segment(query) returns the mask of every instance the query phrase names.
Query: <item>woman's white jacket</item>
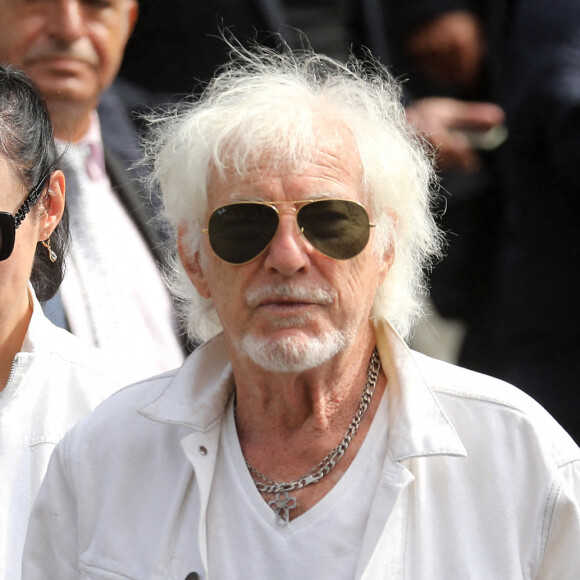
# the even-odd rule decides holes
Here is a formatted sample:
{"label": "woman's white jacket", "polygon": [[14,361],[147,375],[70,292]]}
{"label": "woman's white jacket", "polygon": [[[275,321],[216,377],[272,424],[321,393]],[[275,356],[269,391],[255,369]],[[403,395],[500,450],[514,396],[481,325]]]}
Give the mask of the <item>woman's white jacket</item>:
{"label": "woman's white jacket", "polygon": [[7,384],[0,394],[0,580],[13,580],[21,578],[21,556],[30,510],[45,473],[50,456],[55,446],[73,425],[123,384],[121,375],[101,352],[87,345],[66,331],[55,326],[44,315],[41,307],[30,288],[33,305],[33,313],[22,349],[15,357]]}

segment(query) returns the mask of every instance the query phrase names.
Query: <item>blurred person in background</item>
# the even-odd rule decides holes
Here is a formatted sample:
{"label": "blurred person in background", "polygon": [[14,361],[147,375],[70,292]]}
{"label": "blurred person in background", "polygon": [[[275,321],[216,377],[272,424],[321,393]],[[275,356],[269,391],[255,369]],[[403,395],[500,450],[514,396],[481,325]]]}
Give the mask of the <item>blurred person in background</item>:
{"label": "blurred person in background", "polygon": [[74,424],[120,386],[125,378],[104,355],[46,319],[39,303],[50,299],[58,289],[64,273],[68,236],[68,217],[65,211],[65,180],[58,166],[59,159],[46,106],[38,90],[25,75],[13,69],[0,66],[0,437],[0,579],[13,580],[21,577],[21,557],[29,513],[55,445]]}
{"label": "blurred person in background", "polygon": [[137,19],[138,5],[136,0],[113,0],[97,3],[86,0],[51,0],[40,2],[21,0],[0,0],[0,62],[12,63],[28,73],[37,84],[47,103],[57,138],[66,152],[61,165],[67,179],[72,242],[68,267],[58,298],[46,305],[47,316],[92,344],[118,356],[137,378],[173,368],[183,361],[183,344],[170,297],[164,285],[160,266],[165,258],[159,248],[163,237],[152,222],[155,213],[143,188],[129,168],[142,155],[135,130],[118,94],[107,91],[119,70],[125,47]]}
{"label": "blurred person in background", "polygon": [[[505,379],[523,388],[544,405],[571,434],[580,442],[580,361],[575,344],[580,322],[576,266],[580,256],[580,220],[576,173],[580,162],[580,7],[575,3],[542,0],[445,2],[430,0],[395,1],[401,21],[402,43],[411,66],[431,82],[458,90],[485,92],[488,97],[502,106],[506,114],[507,139],[488,159],[494,185],[464,211],[454,216],[450,228],[460,235],[450,248],[456,258],[453,280],[444,274],[453,262],[442,262],[440,281],[435,268],[433,298],[443,313],[464,319],[467,332],[459,356],[459,364]],[[477,247],[469,243],[469,227],[477,233]],[[478,276],[465,276],[475,263]]]}

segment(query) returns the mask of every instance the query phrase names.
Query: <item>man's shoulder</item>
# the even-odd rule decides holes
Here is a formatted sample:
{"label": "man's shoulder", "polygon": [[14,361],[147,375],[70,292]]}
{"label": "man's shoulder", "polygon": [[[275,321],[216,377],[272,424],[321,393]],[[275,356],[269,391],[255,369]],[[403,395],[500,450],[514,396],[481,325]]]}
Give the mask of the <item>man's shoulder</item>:
{"label": "man's shoulder", "polygon": [[429,385],[434,392],[478,400],[484,400],[503,405],[518,407],[533,402],[531,398],[518,388],[500,379],[413,351],[413,358]]}
{"label": "man's shoulder", "polygon": [[413,352],[413,357],[435,397],[456,428],[463,431],[460,435],[463,440],[470,438],[480,441],[484,438],[491,446],[495,437],[504,437],[508,432],[514,443],[518,439],[524,439],[551,457],[557,466],[561,466],[572,461],[580,461],[580,450],[573,440],[547,411],[536,401],[522,390],[502,380]]}
{"label": "man's shoulder", "polygon": [[121,422],[128,428],[139,416],[139,409],[162,396],[174,379],[178,369],[144,379],[123,387],[118,390],[100,405],[86,421],[85,433],[94,430],[98,433],[98,429],[102,426],[107,429],[107,425],[112,426]]}
{"label": "man's shoulder", "polygon": [[114,450],[116,456],[136,456],[148,452],[154,445],[155,440],[164,428],[163,424],[156,424],[140,415],[139,410],[142,405],[160,396],[172,381],[173,372],[164,374],[122,387],[108,397],[73,427],[58,446],[65,457],[81,469],[87,458],[91,458],[89,462],[103,460],[108,457],[112,460],[111,454]]}

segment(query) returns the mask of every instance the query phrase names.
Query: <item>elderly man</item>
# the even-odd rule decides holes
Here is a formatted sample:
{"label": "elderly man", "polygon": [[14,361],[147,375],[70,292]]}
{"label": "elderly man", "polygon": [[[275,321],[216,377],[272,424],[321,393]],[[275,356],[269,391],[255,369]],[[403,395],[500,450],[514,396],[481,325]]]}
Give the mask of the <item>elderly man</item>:
{"label": "elderly man", "polygon": [[397,87],[384,71],[367,76],[354,63],[348,68],[311,53],[281,56],[258,50],[241,54],[213,81],[201,101],[161,124],[151,148],[168,218],[175,228],[180,262],[175,282],[192,331],[207,341],[178,370],[118,392],[71,432],[56,449],[30,523],[24,565],[24,579],[112,578],[157,579],[317,578],[372,579],[577,579],[580,574],[580,449],[540,406],[508,384],[412,353],[403,342],[420,307],[422,269],[439,250],[439,236],[429,209],[433,174],[429,159],[405,121]]}
{"label": "elderly man", "polygon": [[162,258],[159,248],[161,237],[150,223],[153,213],[129,168],[141,155],[138,138],[118,95],[106,91],[117,74],[126,44],[136,21],[138,6],[136,0],[110,0],[96,2],[92,0],[0,0],[0,62],[14,64],[29,74],[37,84],[46,100],[57,137],[67,151],[63,164],[67,182],[67,198],[71,219],[72,246],[65,279],[61,291],[62,304],[47,304],[47,314],[56,322],[95,345],[116,354],[123,353],[123,365],[139,378],[173,368],[183,361],[182,347],[170,298],[164,286],[158,263]]}

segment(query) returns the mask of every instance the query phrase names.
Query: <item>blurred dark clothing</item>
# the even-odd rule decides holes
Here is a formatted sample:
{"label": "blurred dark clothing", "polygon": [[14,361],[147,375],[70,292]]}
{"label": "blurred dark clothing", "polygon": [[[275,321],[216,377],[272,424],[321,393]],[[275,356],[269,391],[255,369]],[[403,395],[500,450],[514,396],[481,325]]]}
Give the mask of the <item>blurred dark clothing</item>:
{"label": "blurred dark clothing", "polygon": [[348,55],[350,41],[349,30],[347,26],[348,11],[351,0],[282,0],[284,11],[284,27],[282,31],[287,41],[294,47],[303,47],[304,42],[300,35],[306,36],[308,45],[316,52],[323,54],[339,60],[344,60]]}
{"label": "blurred dark clothing", "polygon": [[143,152],[139,139],[139,124],[134,122],[134,116],[140,102],[148,100],[151,96],[139,88],[117,79],[113,84],[101,97],[98,108],[107,172],[113,186],[123,205],[139,229],[157,262],[166,266],[166,257],[162,249],[162,244],[165,240],[153,221],[159,209],[155,204],[156,199],[146,185],[149,170],[142,162]]}
{"label": "blurred dark clothing", "polygon": [[193,91],[199,92],[207,81],[213,77],[216,67],[226,62],[229,49],[220,37],[220,31],[227,29],[243,42],[255,40],[267,45],[273,42],[271,34],[279,30],[282,20],[281,0],[213,0],[209,3],[189,0],[140,0],[140,15],[134,32],[127,46],[120,76],[157,94],[158,105],[170,99],[179,99]]}
{"label": "blurred dark clothing", "polygon": [[578,194],[578,169],[580,165],[580,4],[563,1],[520,0],[513,15],[501,79],[499,101],[506,110],[509,136],[502,153],[499,175],[503,202],[501,233],[492,289],[477,320],[470,326],[461,361],[465,365],[501,376],[523,388],[547,407],[578,440],[580,435],[580,359],[576,354],[580,312],[577,269],[580,258],[580,198]]}

